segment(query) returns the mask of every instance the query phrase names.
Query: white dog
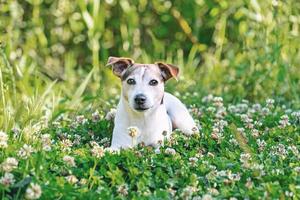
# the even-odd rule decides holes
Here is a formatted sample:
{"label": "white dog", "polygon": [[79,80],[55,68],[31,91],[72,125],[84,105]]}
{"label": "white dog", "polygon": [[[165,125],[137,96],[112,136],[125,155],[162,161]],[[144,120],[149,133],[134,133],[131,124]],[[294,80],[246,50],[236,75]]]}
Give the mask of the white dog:
{"label": "white dog", "polygon": [[[116,149],[132,147],[136,144],[141,143],[156,146],[164,140],[164,137],[170,138],[169,137],[173,129],[177,128],[187,135],[191,135],[199,131],[187,108],[176,97],[168,93],[164,92],[164,83],[172,77],[177,78],[179,69],[173,65],[160,62],[153,64],[135,64],[133,60],[128,58],[109,57],[107,65],[112,65],[113,73],[121,79],[122,83],[122,90],[120,100],[117,109],[114,123],[114,127],[111,148]],[[136,138],[132,138],[128,132],[128,127],[136,127],[138,132]]]}

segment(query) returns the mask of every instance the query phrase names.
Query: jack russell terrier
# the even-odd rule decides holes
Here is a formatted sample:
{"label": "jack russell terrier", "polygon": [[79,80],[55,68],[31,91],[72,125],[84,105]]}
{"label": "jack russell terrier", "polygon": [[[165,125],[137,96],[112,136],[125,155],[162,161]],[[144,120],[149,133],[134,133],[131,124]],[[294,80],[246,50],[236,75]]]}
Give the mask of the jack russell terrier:
{"label": "jack russell terrier", "polygon": [[160,62],[156,62],[155,64],[141,64],[135,63],[131,58],[115,57],[109,57],[107,66],[112,66],[113,73],[121,79],[122,83],[122,90],[114,121],[114,126],[112,140],[111,149],[129,148],[134,146],[133,139],[128,133],[128,127],[136,127],[138,131],[138,135],[136,137],[136,144],[143,143],[146,145],[156,146],[162,142],[165,137],[169,138],[173,129],[177,128],[187,135],[191,135],[198,132],[198,129],[193,119],[184,105],[178,98],[164,91],[164,85],[167,80],[173,77],[177,80],[179,69],[173,65]]}

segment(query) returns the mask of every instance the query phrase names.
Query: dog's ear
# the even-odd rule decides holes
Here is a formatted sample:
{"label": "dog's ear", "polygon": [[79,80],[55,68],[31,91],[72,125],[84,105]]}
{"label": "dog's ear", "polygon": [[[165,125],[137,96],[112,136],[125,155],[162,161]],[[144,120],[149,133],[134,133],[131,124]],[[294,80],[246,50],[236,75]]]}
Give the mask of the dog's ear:
{"label": "dog's ear", "polygon": [[113,72],[116,76],[121,77],[123,73],[128,67],[134,63],[134,62],[131,58],[117,57],[109,57],[107,62],[106,66],[112,66]]}
{"label": "dog's ear", "polygon": [[155,64],[160,68],[161,72],[162,75],[165,81],[166,81],[173,77],[174,78],[177,80],[178,75],[179,71],[179,68],[171,64],[167,64],[162,62],[156,62]]}

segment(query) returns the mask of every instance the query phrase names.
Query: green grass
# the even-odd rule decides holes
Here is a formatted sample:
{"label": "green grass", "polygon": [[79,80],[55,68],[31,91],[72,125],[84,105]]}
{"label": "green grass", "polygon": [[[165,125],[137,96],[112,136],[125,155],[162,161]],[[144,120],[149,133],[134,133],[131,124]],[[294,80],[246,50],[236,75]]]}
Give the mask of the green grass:
{"label": "green grass", "polygon": [[[276,103],[253,104],[246,102],[223,106],[221,101],[216,98],[203,101],[196,95],[187,95],[186,99],[198,99],[201,103],[195,104],[191,110],[194,116],[200,123],[201,130],[199,135],[187,137],[176,130],[171,139],[159,148],[159,152],[151,147],[139,147],[118,152],[112,152],[104,150],[109,146],[113,122],[105,119],[105,113],[81,116],[70,118],[61,116],[58,120],[52,122],[48,127],[28,136],[17,131],[9,132],[8,146],[2,153],[2,163],[5,157],[15,157],[19,162],[17,168],[10,172],[15,175],[16,183],[9,187],[1,187],[3,197],[17,199],[22,198],[30,182],[39,184],[42,189],[41,199],[81,199],[85,198],[94,199],[171,199],[175,197],[181,199],[188,199],[206,196],[221,199],[234,197],[238,199],[245,198],[256,199],[262,197],[271,199],[282,198],[300,198],[299,178],[300,158],[299,149],[300,113]],[[34,149],[26,158],[18,153],[24,144],[30,145]],[[66,155],[72,156],[75,161],[68,162],[63,160]],[[49,134],[52,142],[42,139],[44,134]],[[92,153],[93,149],[97,150],[99,157]],[[287,120],[283,119],[285,115],[289,116]],[[51,146],[51,150],[47,150],[47,145]],[[76,177],[67,179],[71,175]]]}
{"label": "green grass", "polygon": [[[40,184],[43,199],[121,198],[137,198],[141,196],[153,199],[173,199],[172,194],[181,199],[209,194],[220,199],[232,197],[256,199],[299,198],[299,155],[300,63],[299,28],[300,2],[296,0],[275,1],[238,0],[234,1],[220,0],[161,1],[157,0],[87,0],[59,0],[29,1],[8,0],[0,2],[0,132],[0,142],[9,137],[7,146],[1,142],[0,165],[9,157],[15,157],[19,165],[11,172],[16,182],[7,187],[0,183],[0,193],[4,199],[22,199],[31,183]],[[164,61],[179,66],[181,73],[178,82],[171,80],[166,85],[166,90],[178,96],[192,111],[202,128],[199,136],[187,138],[176,131],[171,142],[166,142],[157,155],[151,147],[140,147],[136,149],[123,151],[118,154],[106,153],[102,158],[95,158],[91,153],[91,141],[96,141],[100,146],[95,149],[107,148],[112,132],[113,123],[103,118],[116,105],[120,91],[120,82],[105,65],[108,56],[124,56],[133,58],[137,62],[153,63],[157,61]],[[209,94],[223,97],[226,106],[226,113],[216,107],[213,102],[204,102],[201,98]],[[34,150],[28,158],[22,159],[18,152],[24,144],[31,145]],[[66,154],[75,158],[76,167],[69,166],[62,160]],[[282,119],[286,113],[290,124],[283,128],[279,128]],[[70,185],[65,178],[72,174],[80,181]],[[67,138],[74,143],[69,150],[62,150]],[[50,144],[48,138],[40,139],[44,134],[51,134],[51,151],[46,151]],[[169,156],[164,152],[168,148],[173,148],[178,153]],[[99,110],[100,120],[93,121],[92,113]],[[249,163],[242,163],[239,158],[251,156]],[[275,99],[275,105],[266,105],[266,99]],[[81,114],[89,120],[83,124],[79,123]],[[216,127],[225,124],[223,130],[216,133]],[[229,180],[236,175],[240,176],[239,180]],[[0,169],[0,180],[6,173]],[[240,115],[239,111],[250,116]],[[251,122],[258,132],[251,127]],[[260,103],[262,108],[254,104]]]}

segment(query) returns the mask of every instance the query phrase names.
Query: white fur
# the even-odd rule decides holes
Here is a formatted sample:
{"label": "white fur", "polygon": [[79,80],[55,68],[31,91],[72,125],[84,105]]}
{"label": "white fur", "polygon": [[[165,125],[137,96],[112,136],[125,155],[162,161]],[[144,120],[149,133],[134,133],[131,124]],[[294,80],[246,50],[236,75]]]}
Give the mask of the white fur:
{"label": "white fur", "polygon": [[[165,130],[167,134],[166,137],[169,138],[173,128],[177,128],[187,135],[190,135],[198,131],[195,123],[185,106],[181,102],[178,98],[170,94],[165,92],[164,95],[162,104],[159,102],[151,108],[143,112],[139,112],[134,110],[124,98],[122,94],[117,109],[116,116],[114,122],[115,126],[114,127],[111,148],[116,149],[133,147],[134,145],[142,142],[146,145],[151,145],[156,146],[159,142],[164,140],[164,135],[162,134]],[[133,142],[133,138],[128,134],[128,127],[131,127],[134,126],[138,128],[139,134],[135,139],[134,137],[135,142]]]}

